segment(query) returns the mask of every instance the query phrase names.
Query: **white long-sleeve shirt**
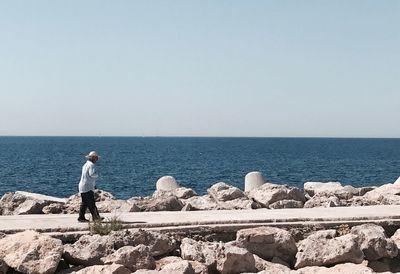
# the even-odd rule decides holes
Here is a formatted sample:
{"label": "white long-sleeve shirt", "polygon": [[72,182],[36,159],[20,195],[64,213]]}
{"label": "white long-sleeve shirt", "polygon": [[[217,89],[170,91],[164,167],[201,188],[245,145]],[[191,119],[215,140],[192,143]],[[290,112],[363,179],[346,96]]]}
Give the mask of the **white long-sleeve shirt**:
{"label": "white long-sleeve shirt", "polygon": [[96,179],[98,176],[95,171],[95,164],[89,160],[83,165],[82,169],[82,173],[81,178],[79,184],[79,193],[84,193],[89,191],[93,191],[95,189]]}

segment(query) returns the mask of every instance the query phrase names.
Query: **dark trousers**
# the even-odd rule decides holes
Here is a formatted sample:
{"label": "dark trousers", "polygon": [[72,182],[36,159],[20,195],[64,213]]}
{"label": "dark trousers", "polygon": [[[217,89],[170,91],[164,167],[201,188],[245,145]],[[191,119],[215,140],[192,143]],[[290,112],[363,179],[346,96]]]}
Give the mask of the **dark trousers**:
{"label": "dark trousers", "polygon": [[81,193],[81,202],[79,214],[79,219],[85,219],[85,214],[88,207],[89,209],[89,210],[92,216],[93,220],[99,219],[100,218],[97,207],[96,207],[95,203],[94,192],[92,191],[88,191],[90,192]]}

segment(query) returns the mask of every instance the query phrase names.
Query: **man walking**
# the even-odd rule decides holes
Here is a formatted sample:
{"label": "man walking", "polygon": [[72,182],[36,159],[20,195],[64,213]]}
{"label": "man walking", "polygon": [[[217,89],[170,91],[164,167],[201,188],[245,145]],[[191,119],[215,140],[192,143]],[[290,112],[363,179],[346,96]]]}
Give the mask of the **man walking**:
{"label": "man walking", "polygon": [[86,156],[87,162],[83,165],[81,178],[79,184],[79,192],[81,196],[81,202],[78,220],[80,222],[90,222],[85,217],[86,209],[89,208],[93,221],[103,219],[99,215],[97,208],[95,204],[94,192],[96,181],[98,177],[95,170],[95,163],[99,160],[100,156],[98,155],[96,151],[92,151]]}

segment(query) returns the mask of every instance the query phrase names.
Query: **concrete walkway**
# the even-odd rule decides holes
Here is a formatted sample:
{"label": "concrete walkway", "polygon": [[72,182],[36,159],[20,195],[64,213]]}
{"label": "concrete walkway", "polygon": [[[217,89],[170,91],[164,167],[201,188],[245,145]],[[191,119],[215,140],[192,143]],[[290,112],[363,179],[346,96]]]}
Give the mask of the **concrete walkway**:
{"label": "concrete walkway", "polygon": [[[116,216],[124,222],[126,228],[138,228],[167,229],[171,230],[178,229],[185,227],[203,227],[212,226],[229,227],[236,226],[274,225],[285,224],[300,225],[330,223],[354,223],[377,222],[388,222],[400,225],[400,205],[384,206],[346,207],[298,209],[288,209],[270,210],[266,209],[250,210],[230,210],[208,211],[150,212],[124,213],[119,215],[113,214],[101,214],[107,218]],[[0,232],[9,233],[13,233],[29,229],[45,232],[88,231],[88,224],[84,223],[78,223],[76,214],[70,215],[29,215],[7,216],[0,216]]]}

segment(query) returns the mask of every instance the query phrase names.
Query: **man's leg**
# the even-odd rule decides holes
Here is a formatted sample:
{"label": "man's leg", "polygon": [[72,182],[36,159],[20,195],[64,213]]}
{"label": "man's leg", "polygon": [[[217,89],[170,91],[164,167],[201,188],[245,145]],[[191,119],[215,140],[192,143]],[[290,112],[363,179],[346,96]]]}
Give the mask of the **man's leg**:
{"label": "man's leg", "polygon": [[78,220],[85,220],[85,216],[86,210],[88,206],[88,194],[87,192],[85,193],[81,193],[81,202],[79,214]]}
{"label": "man's leg", "polygon": [[94,192],[93,191],[89,191],[88,194],[88,207],[92,215],[93,220],[96,220],[101,219],[98,212],[97,208],[95,204]]}

